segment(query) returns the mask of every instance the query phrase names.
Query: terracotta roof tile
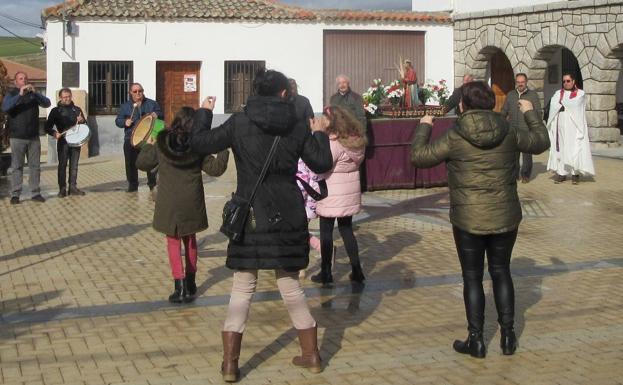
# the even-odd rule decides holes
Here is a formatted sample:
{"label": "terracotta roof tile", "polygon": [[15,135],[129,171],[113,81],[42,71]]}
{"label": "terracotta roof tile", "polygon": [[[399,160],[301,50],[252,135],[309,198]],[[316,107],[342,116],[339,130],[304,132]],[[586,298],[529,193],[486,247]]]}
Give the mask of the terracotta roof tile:
{"label": "terracotta roof tile", "polygon": [[65,2],[42,10],[42,17],[47,18],[58,18],[65,12],[74,17],[114,18],[169,19],[200,19],[223,20],[265,20],[324,22],[369,22],[410,23],[417,22],[451,24],[451,17],[449,13],[443,12],[426,13],[403,11],[372,11],[320,9],[316,10],[286,5],[273,0],[69,0]]}
{"label": "terracotta roof tile", "polygon": [[29,80],[34,81],[45,81],[47,77],[47,71],[33,67],[23,64],[12,61],[5,58],[0,58],[0,62],[3,62],[7,70],[7,73],[11,81],[17,71],[25,72],[28,76]]}

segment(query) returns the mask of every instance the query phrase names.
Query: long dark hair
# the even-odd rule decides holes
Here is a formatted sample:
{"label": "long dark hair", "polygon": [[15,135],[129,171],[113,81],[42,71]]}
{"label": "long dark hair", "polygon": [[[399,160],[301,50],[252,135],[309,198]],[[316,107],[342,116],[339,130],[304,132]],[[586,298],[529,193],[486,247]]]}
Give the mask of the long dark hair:
{"label": "long dark hair", "polygon": [[188,107],[182,107],[176,114],[172,122],[171,126],[169,130],[174,136],[178,144],[183,144],[187,143],[191,133],[193,125],[195,113],[195,109]]}

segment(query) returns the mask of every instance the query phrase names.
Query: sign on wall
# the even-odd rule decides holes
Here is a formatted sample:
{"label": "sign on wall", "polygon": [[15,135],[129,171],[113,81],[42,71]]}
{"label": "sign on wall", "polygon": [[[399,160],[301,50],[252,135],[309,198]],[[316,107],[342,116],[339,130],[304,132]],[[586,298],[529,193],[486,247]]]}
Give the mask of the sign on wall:
{"label": "sign on wall", "polygon": [[66,87],[77,88],[79,87],[79,81],[80,63],[76,62],[62,62],[62,87]]}
{"label": "sign on wall", "polygon": [[195,74],[184,74],[184,92],[197,92],[197,75]]}

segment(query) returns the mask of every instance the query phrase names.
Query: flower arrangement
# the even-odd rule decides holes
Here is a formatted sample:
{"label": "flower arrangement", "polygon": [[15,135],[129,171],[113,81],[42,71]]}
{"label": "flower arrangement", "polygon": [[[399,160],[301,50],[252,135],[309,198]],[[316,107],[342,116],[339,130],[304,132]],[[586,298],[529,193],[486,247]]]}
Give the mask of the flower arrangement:
{"label": "flower arrangement", "polygon": [[364,101],[364,109],[373,116],[377,114],[378,109],[381,104],[386,97],[385,87],[382,84],[382,79],[374,79],[371,85],[366,92],[362,93],[362,97]]}
{"label": "flower arrangement", "polygon": [[388,85],[384,87],[384,90],[387,98],[394,107],[398,105],[402,99],[404,95],[404,89],[402,86],[400,81],[395,80]]}
{"label": "flower arrangement", "polygon": [[446,82],[447,81],[443,79],[436,83],[429,79],[425,84],[420,90],[420,94],[419,96],[423,103],[426,104],[430,101],[432,105],[443,105],[447,100],[449,96],[449,91]]}

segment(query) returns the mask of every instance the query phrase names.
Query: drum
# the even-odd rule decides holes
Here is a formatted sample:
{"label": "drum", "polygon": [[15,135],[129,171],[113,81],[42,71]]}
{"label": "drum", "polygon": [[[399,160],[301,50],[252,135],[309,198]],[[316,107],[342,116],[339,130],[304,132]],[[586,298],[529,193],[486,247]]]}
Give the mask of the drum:
{"label": "drum", "polygon": [[79,124],[70,128],[64,132],[64,137],[67,143],[71,147],[80,147],[88,142],[91,134],[89,127],[85,124]]}
{"label": "drum", "polygon": [[165,121],[155,118],[153,115],[149,114],[140,119],[133,130],[131,136],[131,145],[136,148],[140,147],[146,142],[150,135],[155,139],[159,133],[165,129]]}

